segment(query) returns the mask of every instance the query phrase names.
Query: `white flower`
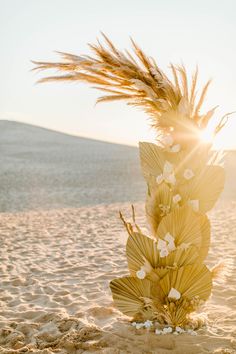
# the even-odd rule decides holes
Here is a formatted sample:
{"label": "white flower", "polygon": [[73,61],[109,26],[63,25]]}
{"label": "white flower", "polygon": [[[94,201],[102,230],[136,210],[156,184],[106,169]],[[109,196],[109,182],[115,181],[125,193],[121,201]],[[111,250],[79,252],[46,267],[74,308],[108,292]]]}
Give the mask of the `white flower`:
{"label": "white flower", "polygon": [[173,202],[177,204],[182,198],[181,197],[179,194],[177,194],[173,196]]}
{"label": "white flower", "polygon": [[180,328],[182,327],[176,326],[175,331],[176,329],[176,332],[180,333],[184,333],[185,332],[184,329]]}
{"label": "white flower", "polygon": [[142,323],[136,323],[136,329],[139,329],[143,327],[145,325]]}
{"label": "white flower", "polygon": [[164,178],[162,174],[160,176],[159,174],[156,178],[156,180],[157,184],[161,184],[163,182]]}
{"label": "white flower", "polygon": [[136,322],[132,322],[132,326],[136,327]]}
{"label": "white flower", "polygon": [[164,181],[168,182],[166,183],[174,184],[176,183],[176,179],[174,174],[173,171],[173,166],[170,162],[166,161],[163,168],[163,174],[158,175],[156,178],[156,182],[159,184],[160,184]]}
{"label": "white flower", "polygon": [[163,171],[163,175],[164,177],[167,176],[173,172],[173,165],[168,161],[166,161],[164,165]]}
{"label": "white flower", "polygon": [[162,248],[160,252],[160,257],[163,258],[167,256],[168,256],[169,252],[167,248]]}
{"label": "white flower", "polygon": [[164,238],[165,240],[166,241],[170,243],[174,242],[174,237],[168,232],[165,236]]}
{"label": "white flower", "polygon": [[172,298],[177,300],[180,299],[181,296],[180,292],[175,289],[176,288],[171,288],[171,289],[168,295],[169,298]]}
{"label": "white flower", "polygon": [[162,250],[162,249],[167,247],[167,243],[163,240],[162,239],[158,239],[158,241],[157,246],[158,250]]}
{"label": "white flower", "polygon": [[166,241],[165,241],[161,239],[159,239],[157,245],[158,250],[160,250],[160,257],[162,258],[168,256],[169,252],[168,253],[167,245]]}
{"label": "white flower", "polygon": [[172,242],[169,242],[167,248],[169,252],[174,251],[176,248],[174,241],[170,241]]}
{"label": "white flower", "polygon": [[189,200],[188,203],[192,208],[194,211],[198,212],[199,210],[199,200]]}
{"label": "white flower", "polygon": [[161,140],[162,142],[165,146],[169,146],[173,145],[173,137],[169,134],[164,136],[163,137]]}
{"label": "white flower", "polygon": [[189,333],[191,335],[195,335],[196,337],[197,334],[194,330],[190,329],[186,332]]}
{"label": "white flower", "polygon": [[144,279],[146,275],[146,274],[145,270],[141,268],[140,270],[136,272],[136,274],[137,278],[142,279]]}
{"label": "white flower", "polygon": [[160,252],[160,257],[162,258],[168,256],[169,252],[170,252],[176,249],[174,241],[174,237],[169,233],[168,232],[165,236],[165,241],[161,239],[158,239],[157,247]]}
{"label": "white flower", "polygon": [[185,179],[189,180],[194,177],[194,172],[190,169],[185,169],[185,170],[183,175]]}
{"label": "white flower", "polygon": [[144,327],[146,328],[150,328],[152,325],[152,321],[148,320],[144,323]]}
{"label": "white flower", "polygon": [[164,238],[168,243],[167,248],[169,252],[170,252],[176,249],[174,241],[175,240],[173,236],[169,233],[167,233]]}
{"label": "white flower", "polygon": [[158,329],[156,329],[155,332],[155,334],[159,335],[162,334],[162,331]]}
{"label": "white flower", "polygon": [[180,144],[177,144],[173,145],[170,149],[170,151],[175,153],[179,152],[181,147],[180,148]]}
{"label": "white flower", "polygon": [[169,175],[165,177],[165,180],[167,183],[174,184],[176,183],[176,179],[174,173],[173,173],[169,174]]}
{"label": "white flower", "polygon": [[172,328],[170,327],[165,327],[163,330],[164,335],[165,334],[170,333],[172,333]]}

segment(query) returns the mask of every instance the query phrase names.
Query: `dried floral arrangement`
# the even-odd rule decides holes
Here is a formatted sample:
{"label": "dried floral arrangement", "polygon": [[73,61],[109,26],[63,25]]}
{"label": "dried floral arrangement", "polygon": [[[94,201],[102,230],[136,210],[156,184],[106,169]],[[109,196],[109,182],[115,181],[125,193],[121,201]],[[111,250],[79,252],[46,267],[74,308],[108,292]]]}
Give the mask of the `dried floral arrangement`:
{"label": "dried floral arrangement", "polygon": [[[130,276],[112,280],[110,286],[115,304],[119,310],[137,322],[157,321],[162,326],[175,326],[184,328],[192,321],[191,314],[211,296],[212,282],[221,267],[217,266],[210,270],[204,263],[208,253],[210,244],[210,223],[206,213],[213,207],[224,187],[225,174],[219,154],[214,154],[210,151],[212,143],[202,143],[201,132],[205,130],[215,111],[216,107],[203,114],[199,114],[210,82],[206,83],[201,92],[197,94],[198,69],[195,70],[190,83],[184,66],[169,65],[174,79],[170,80],[153,59],[145,55],[132,39],[135,57],[128,51],[120,52],[103,33],[106,47],[99,42],[95,45],[89,45],[93,52],[93,56],[84,55],[80,56],[58,52],[63,60],[56,63],[35,61],[35,70],[56,69],[60,73],[42,79],[38,82],[59,81],[84,81],[105,92],[105,96],[99,97],[98,102],[124,100],[130,105],[139,107],[147,113],[151,119],[151,124],[156,133],[156,143],[141,142],[139,146],[142,171],[147,184],[146,213],[150,234],[146,235],[136,223],[133,209],[133,224],[124,220],[122,213],[120,216],[128,233],[126,249],[128,265]],[[214,136],[218,133],[226,123],[227,116],[224,116],[215,127]]]}

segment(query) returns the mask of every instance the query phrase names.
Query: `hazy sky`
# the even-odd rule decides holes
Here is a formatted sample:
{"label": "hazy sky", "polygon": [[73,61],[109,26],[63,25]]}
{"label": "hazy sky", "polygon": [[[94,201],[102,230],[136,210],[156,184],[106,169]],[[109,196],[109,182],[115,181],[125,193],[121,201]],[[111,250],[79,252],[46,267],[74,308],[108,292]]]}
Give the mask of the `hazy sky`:
{"label": "hazy sky", "polygon": [[[42,85],[34,85],[39,75],[30,71],[32,67],[30,60],[58,60],[54,50],[65,51],[80,54],[88,54],[87,42],[95,42],[101,31],[105,32],[120,49],[130,48],[129,36],[133,37],[136,41],[147,53],[155,58],[161,67],[168,70],[169,62],[179,63],[183,61],[190,72],[198,63],[202,81],[213,78],[206,105],[206,109],[219,104],[217,117],[236,109],[236,23],[235,19],[236,0],[200,0],[196,1],[186,0],[121,0],[117,1],[105,0],[42,0],[38,1],[28,0],[0,0],[0,38],[1,42],[0,71],[0,118],[21,121],[78,135],[122,143],[135,144],[140,140],[151,139],[151,134],[145,114],[120,102],[94,105],[99,93],[84,84],[49,83]],[[219,138],[227,148],[236,148],[236,114]]]}

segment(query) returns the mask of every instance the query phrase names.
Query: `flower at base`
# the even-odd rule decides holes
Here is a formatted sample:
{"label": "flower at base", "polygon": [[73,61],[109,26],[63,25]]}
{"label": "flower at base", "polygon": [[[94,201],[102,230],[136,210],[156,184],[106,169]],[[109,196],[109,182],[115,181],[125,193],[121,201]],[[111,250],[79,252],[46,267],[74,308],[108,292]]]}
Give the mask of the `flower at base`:
{"label": "flower at base", "polygon": [[180,328],[182,327],[176,326],[175,331],[179,333],[184,333],[185,332],[184,329]]}
{"label": "flower at base", "polygon": [[142,323],[136,323],[136,327],[135,325],[136,329],[140,329],[145,325]]}
{"label": "flower at base", "polygon": [[163,330],[163,334],[172,333],[172,328],[170,327],[165,327]]}
{"label": "flower at base", "polygon": [[191,169],[187,169],[185,170],[183,175],[185,179],[189,180],[193,178],[194,177],[194,173]]}
{"label": "flower at base", "polygon": [[162,331],[158,329],[156,329],[155,332],[155,334],[159,335],[162,334]]}
{"label": "flower at base", "polygon": [[181,295],[175,288],[171,288],[171,289],[168,295],[168,298],[171,298],[176,300],[180,299]]}
{"label": "flower at base", "polygon": [[180,195],[178,194],[177,194],[173,196],[173,202],[176,204],[182,199]]}
{"label": "flower at base", "polygon": [[144,327],[146,328],[150,328],[152,325],[152,321],[148,320],[146,322],[145,320]]}
{"label": "flower at base", "polygon": [[199,210],[199,200],[189,200],[188,203],[192,208],[194,211],[198,212]]}
{"label": "flower at base", "polygon": [[145,270],[141,268],[140,270],[136,272],[136,274],[137,278],[142,279],[144,279],[146,275],[146,274]]}

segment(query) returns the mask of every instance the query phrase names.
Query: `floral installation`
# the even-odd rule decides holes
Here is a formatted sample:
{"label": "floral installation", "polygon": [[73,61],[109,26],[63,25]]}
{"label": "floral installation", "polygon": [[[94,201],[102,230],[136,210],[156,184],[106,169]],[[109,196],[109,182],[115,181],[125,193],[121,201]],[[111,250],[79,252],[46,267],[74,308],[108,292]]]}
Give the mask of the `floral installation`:
{"label": "floral installation", "polygon": [[136,328],[155,328],[155,334],[166,334],[171,333],[178,335],[185,332],[195,335],[195,329],[201,325],[201,320],[194,320],[193,314],[211,295],[213,280],[222,268],[219,264],[210,270],[204,263],[209,251],[210,241],[210,222],[206,214],[214,206],[224,187],[225,174],[220,153],[213,153],[211,149],[214,136],[222,129],[228,118],[228,114],[221,118],[212,133],[212,141],[205,143],[201,138],[215,112],[215,107],[204,113],[200,112],[210,81],[206,83],[201,92],[197,93],[198,68],[189,81],[184,65],[178,66],[171,64],[172,80],[162,71],[153,58],[147,56],[132,39],[134,55],[127,51],[121,51],[103,34],[107,46],[100,43],[89,45],[94,55],[76,55],[58,52],[63,60],[55,63],[34,61],[36,70],[57,69],[57,75],[42,78],[39,82],[58,81],[84,81],[105,92],[104,96],[98,98],[98,102],[125,100],[128,104],[142,109],[148,114],[152,127],[156,132],[156,143],[140,142],[139,146],[141,166],[147,186],[147,194],[145,207],[149,231],[146,235],[136,223],[133,209],[133,222],[127,222],[120,212],[120,216],[128,233],[126,248],[127,260],[130,275],[112,280],[110,286],[115,306],[124,314],[132,318],[132,325]]}

